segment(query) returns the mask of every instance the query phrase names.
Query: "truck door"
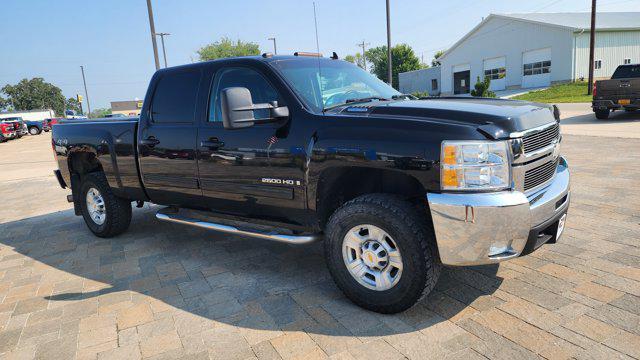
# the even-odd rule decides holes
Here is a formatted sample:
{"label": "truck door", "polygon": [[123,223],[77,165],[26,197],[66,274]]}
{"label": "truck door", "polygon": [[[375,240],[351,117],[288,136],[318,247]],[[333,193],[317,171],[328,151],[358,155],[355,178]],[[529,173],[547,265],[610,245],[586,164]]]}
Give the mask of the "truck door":
{"label": "truck door", "polygon": [[[222,90],[231,87],[244,87],[250,90],[254,104],[276,101],[282,106],[287,105],[282,93],[267,76],[267,73],[251,67],[226,67],[217,70],[212,78],[208,112],[201,123],[198,133],[198,161],[200,182],[207,207],[216,211],[258,218],[288,221],[301,215],[305,207],[305,195],[303,178],[304,152],[301,136],[290,136],[289,130],[295,114],[285,123],[256,124],[248,128],[229,130],[223,127],[220,106],[220,94]],[[254,110],[255,119],[268,117],[268,110]]]}
{"label": "truck door", "polygon": [[143,183],[152,202],[167,205],[178,205],[191,204],[200,199],[202,194],[198,184],[197,173],[197,163],[195,155],[197,130],[195,125],[197,98],[201,76],[201,69],[186,69],[161,73],[155,84],[155,88],[149,91],[151,98],[149,109],[141,114],[138,137],[139,166]]}

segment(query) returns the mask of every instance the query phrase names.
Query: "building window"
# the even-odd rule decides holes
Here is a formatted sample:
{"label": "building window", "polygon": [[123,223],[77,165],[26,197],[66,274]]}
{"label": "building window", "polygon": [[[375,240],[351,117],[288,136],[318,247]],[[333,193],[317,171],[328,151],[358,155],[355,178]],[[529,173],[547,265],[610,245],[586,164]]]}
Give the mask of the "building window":
{"label": "building window", "polygon": [[489,69],[484,71],[485,77],[489,77],[492,80],[496,80],[504,78],[506,75],[506,69],[505,67],[501,67],[499,68]]}
{"label": "building window", "polygon": [[624,64],[627,65],[627,64],[631,64],[631,59],[629,58],[625,58],[624,60]]}
{"label": "building window", "polygon": [[544,62],[539,62],[524,64],[523,67],[523,72],[524,76],[537,75],[550,73],[551,67],[551,61],[542,61]]}
{"label": "building window", "polygon": [[595,60],[594,63],[594,69],[601,69],[602,65],[602,61],[600,60]]}
{"label": "building window", "polygon": [[431,86],[432,90],[437,90],[438,88],[438,80],[436,79],[432,79],[431,82]]}

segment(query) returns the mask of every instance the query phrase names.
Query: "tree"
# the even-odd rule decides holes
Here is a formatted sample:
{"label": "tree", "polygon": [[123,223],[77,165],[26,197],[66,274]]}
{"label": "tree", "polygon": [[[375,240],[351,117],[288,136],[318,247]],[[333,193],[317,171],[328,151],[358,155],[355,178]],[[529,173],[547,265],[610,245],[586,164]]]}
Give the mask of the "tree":
{"label": "tree", "polygon": [[66,109],[68,110],[72,110],[76,112],[76,114],[81,114],[82,112],[82,108],[80,102],[75,98],[68,98],[66,101]]}
{"label": "tree", "polygon": [[[406,44],[399,44],[391,48],[392,62],[392,86],[397,89],[398,87],[398,73],[403,72],[421,69],[425,67],[425,66],[421,64],[420,60],[415,54],[412,48]],[[366,59],[372,64],[372,68],[371,72],[377,76],[381,80],[387,82],[388,77],[387,72],[388,67],[387,60],[387,46],[377,46],[366,51]]]}
{"label": "tree", "polygon": [[494,98],[497,96],[494,92],[489,90],[490,86],[490,82],[491,80],[488,76],[483,79],[485,80],[481,81],[479,76],[478,75],[477,80],[473,90],[471,90],[471,95],[475,97],[485,97]]}
{"label": "tree", "polygon": [[1,90],[8,96],[8,100],[14,109],[18,111],[24,110],[45,109],[53,109],[59,116],[63,114],[65,109],[66,101],[60,88],[52,84],[45,82],[43,78],[33,78],[29,80],[24,79],[15,85],[6,85]]}
{"label": "tree", "polygon": [[4,98],[1,95],[0,97],[0,110],[5,110],[10,108],[10,102],[9,100]]}
{"label": "tree", "polygon": [[431,63],[433,67],[440,66],[441,64],[440,60],[439,60],[442,55],[444,55],[445,51],[443,50],[438,50],[434,55],[433,59]]}
{"label": "tree", "polygon": [[197,52],[201,61],[215,60],[221,58],[246,56],[259,55],[260,53],[259,45],[252,42],[244,42],[239,39],[235,42],[228,38],[224,37],[220,40],[207,45],[199,49]]}
{"label": "tree", "polygon": [[355,64],[361,68],[365,69],[365,60],[361,54],[359,53],[354,54],[356,55],[349,55],[345,56],[344,60]]}
{"label": "tree", "polygon": [[112,113],[111,109],[103,108],[99,108],[94,110],[87,116],[92,119],[106,117],[104,116]]}

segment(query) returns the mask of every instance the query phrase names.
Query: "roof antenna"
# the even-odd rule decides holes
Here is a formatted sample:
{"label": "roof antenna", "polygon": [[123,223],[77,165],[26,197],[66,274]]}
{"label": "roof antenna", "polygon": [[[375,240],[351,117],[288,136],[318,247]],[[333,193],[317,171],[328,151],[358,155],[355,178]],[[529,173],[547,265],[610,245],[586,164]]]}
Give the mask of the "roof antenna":
{"label": "roof antenna", "polygon": [[[325,112],[323,99],[322,101],[322,97],[323,91],[322,78],[321,69],[320,56],[318,56],[317,59],[318,63],[319,81],[319,85],[321,96],[322,105],[322,109],[323,115]],[[313,9],[314,17],[315,31],[316,43],[317,53],[320,54],[319,48],[318,27],[317,23],[316,6],[314,1],[313,3]]]}

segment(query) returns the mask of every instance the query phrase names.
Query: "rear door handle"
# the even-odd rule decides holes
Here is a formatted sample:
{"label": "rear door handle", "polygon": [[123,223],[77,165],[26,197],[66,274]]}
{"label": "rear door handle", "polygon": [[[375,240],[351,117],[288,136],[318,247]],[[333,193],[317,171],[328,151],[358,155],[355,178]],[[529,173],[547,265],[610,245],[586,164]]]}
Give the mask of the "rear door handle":
{"label": "rear door handle", "polygon": [[145,139],[140,140],[140,144],[143,145],[153,148],[155,145],[157,145],[161,142],[159,140],[152,136]]}
{"label": "rear door handle", "polygon": [[214,150],[224,146],[224,142],[221,141],[216,138],[209,138],[211,139],[205,141],[201,141],[200,146]]}

